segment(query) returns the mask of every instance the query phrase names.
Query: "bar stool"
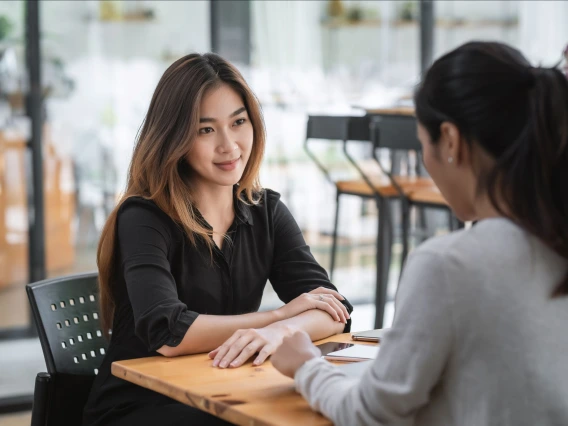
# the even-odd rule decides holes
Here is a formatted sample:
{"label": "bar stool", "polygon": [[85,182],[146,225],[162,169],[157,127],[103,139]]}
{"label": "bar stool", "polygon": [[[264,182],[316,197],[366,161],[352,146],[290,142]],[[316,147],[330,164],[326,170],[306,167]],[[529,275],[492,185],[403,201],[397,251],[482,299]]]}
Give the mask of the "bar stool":
{"label": "bar stool", "polygon": [[416,135],[416,120],[413,116],[391,115],[373,115],[370,122],[371,136],[373,147],[373,157],[384,174],[388,177],[390,182],[397,192],[402,202],[401,214],[402,232],[402,257],[401,272],[409,250],[410,211],[413,206],[421,208],[432,208],[448,212],[448,226],[451,231],[458,225],[448,204],[431,178],[422,176],[413,177],[398,176],[383,165],[377,154],[377,149],[384,148],[395,151],[414,151],[420,157],[422,150],[421,145]]}
{"label": "bar stool", "polygon": [[[388,281],[393,236],[390,224],[390,206],[388,202],[390,198],[398,198],[399,194],[386,176],[382,176],[377,179],[373,179],[362,169],[358,163],[348,151],[348,142],[355,142],[364,143],[370,145],[369,117],[329,116],[309,116],[304,147],[307,154],[311,158],[327,179],[336,189],[336,203],[331,253],[330,278],[332,278],[336,259],[340,202],[342,195],[352,195],[367,199],[374,199],[379,213],[376,247],[376,288],[375,299],[376,311],[375,326],[380,329],[382,326]],[[359,178],[347,180],[334,180],[327,168],[310,149],[309,144],[310,139],[316,139],[342,141],[343,153],[359,174]]]}

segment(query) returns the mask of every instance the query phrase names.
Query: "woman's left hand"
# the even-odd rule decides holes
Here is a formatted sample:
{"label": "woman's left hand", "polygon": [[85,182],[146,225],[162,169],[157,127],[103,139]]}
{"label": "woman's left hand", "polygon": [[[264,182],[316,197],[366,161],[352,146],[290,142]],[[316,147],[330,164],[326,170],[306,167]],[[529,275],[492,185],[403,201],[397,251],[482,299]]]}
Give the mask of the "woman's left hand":
{"label": "woman's left hand", "polygon": [[293,379],[296,372],[303,364],[311,359],[321,356],[321,352],[312,342],[308,334],[300,330],[289,337],[284,338],[282,343],[272,356],[271,361],[272,365],[281,373]]}
{"label": "woman's left hand", "polygon": [[269,326],[259,329],[252,329],[238,330],[224,343],[219,347],[209,353],[209,358],[214,359],[213,366],[223,368],[230,367],[234,368],[242,365],[252,356],[258,352],[258,355],[252,364],[256,365],[260,365],[272,354],[281,343],[284,336],[284,331],[277,327]]}

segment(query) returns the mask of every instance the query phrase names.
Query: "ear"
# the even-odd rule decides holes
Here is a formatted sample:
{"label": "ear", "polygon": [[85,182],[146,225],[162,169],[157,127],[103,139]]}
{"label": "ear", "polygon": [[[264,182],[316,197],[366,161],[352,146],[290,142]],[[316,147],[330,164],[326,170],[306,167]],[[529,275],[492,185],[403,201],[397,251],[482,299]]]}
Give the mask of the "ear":
{"label": "ear", "polygon": [[468,147],[457,126],[451,122],[445,121],[440,125],[440,137],[439,144],[441,148],[442,157],[442,161],[451,162],[456,165],[460,165],[469,158],[468,153]]}

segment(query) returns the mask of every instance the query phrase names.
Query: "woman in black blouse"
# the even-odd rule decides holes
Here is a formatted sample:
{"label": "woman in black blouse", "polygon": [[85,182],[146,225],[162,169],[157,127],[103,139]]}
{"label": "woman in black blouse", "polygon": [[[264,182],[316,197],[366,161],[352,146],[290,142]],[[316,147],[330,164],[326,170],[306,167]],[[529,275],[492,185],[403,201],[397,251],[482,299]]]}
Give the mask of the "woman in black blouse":
{"label": "woman in black blouse", "polygon": [[[178,60],[166,70],[155,91],[133,154],[126,191],[116,209],[111,213],[101,236],[98,255],[102,327],[112,332],[108,350],[92,389],[85,411],[84,425],[142,424],[227,424],[205,413],[112,376],[110,366],[113,361],[159,355],[172,356],[209,352],[213,367],[239,367],[252,357],[255,365],[263,363],[286,336],[297,330],[306,331],[314,341],[349,329],[351,307],[330,282],[324,269],[315,261],[295,221],[277,193],[259,187],[258,174],[264,150],[265,136],[259,103],[237,70],[218,56],[192,54]],[[285,306],[270,312],[257,312],[268,279]]]}

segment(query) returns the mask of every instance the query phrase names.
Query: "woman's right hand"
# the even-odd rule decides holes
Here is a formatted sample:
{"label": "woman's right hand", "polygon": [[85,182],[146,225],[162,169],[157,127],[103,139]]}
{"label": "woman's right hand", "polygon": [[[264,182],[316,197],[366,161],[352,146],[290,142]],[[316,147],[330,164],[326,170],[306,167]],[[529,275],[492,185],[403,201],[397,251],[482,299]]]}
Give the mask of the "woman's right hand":
{"label": "woman's right hand", "polygon": [[294,317],[306,311],[313,309],[318,309],[326,312],[336,321],[346,323],[350,316],[345,306],[339,301],[345,299],[338,292],[324,287],[320,287],[310,292],[302,294],[277,310],[278,313],[286,319]]}

